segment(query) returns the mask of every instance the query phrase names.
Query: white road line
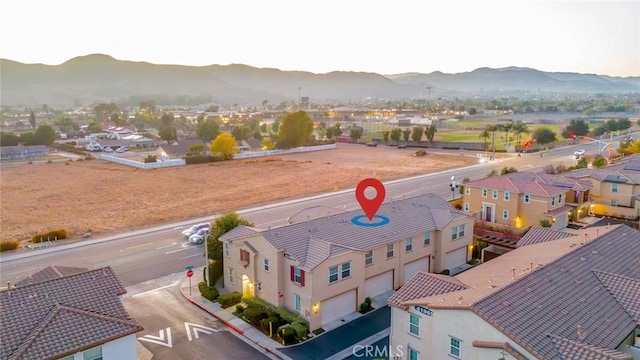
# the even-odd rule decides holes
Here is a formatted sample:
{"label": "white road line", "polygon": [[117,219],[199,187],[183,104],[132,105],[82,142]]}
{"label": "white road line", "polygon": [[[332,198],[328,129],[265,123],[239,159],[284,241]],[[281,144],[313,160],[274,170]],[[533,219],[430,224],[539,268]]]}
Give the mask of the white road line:
{"label": "white road line", "polygon": [[156,250],[158,250],[166,248],[171,247],[177,244],[177,242],[173,242],[175,243],[170,243],[172,244],[164,246],[160,247],[157,247]]}
{"label": "white road line", "polygon": [[146,244],[141,244],[125,248],[126,249],[133,249],[135,248],[145,246],[153,244],[151,243],[144,243]]}
{"label": "white road line", "polygon": [[175,283],[173,284],[167,285],[165,286],[150,290],[140,293],[133,295],[132,296],[132,297],[136,297],[144,295],[161,290],[167,288],[175,286],[176,285]]}
{"label": "white road line", "polygon": [[200,253],[196,253],[198,254],[195,254],[179,258],[178,260],[184,259],[197,256],[202,256],[204,255]]}
{"label": "white road line", "polygon": [[186,250],[190,249],[190,247],[184,247],[179,249],[166,252],[165,254],[170,254]]}

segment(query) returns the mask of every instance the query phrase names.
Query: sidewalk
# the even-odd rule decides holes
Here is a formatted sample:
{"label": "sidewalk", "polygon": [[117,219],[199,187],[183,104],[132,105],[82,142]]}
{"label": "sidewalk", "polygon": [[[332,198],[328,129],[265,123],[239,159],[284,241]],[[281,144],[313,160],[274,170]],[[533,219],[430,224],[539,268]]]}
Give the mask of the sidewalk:
{"label": "sidewalk", "polygon": [[185,299],[207,312],[225,324],[243,340],[250,345],[273,359],[294,360],[279,351],[278,348],[283,347],[283,345],[275,341],[243,320],[236,317],[231,311],[224,309],[216,302],[212,302],[202,296],[198,289],[198,283],[203,280],[203,266],[193,270],[195,275],[191,279],[191,289],[189,286],[189,280],[184,280],[180,286],[180,292]]}

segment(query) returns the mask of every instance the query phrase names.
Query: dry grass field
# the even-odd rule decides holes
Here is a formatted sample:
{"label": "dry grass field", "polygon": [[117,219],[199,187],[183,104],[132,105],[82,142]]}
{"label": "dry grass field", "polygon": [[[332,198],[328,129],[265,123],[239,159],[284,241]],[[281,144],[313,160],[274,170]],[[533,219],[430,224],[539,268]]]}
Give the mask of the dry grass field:
{"label": "dry grass field", "polygon": [[12,239],[25,240],[37,233],[54,229],[66,229],[70,237],[77,237],[90,230],[95,234],[106,235],[150,226],[169,221],[179,221],[229,211],[235,211],[262,204],[314,194],[353,187],[361,180],[374,174],[383,181],[467,165],[476,162],[473,158],[457,155],[429,155],[415,158],[411,149],[402,150],[383,146],[375,148],[341,144],[334,150],[321,151],[247,160],[240,160],[162,169],[142,170],[98,160],[4,167],[0,169],[0,240]]}

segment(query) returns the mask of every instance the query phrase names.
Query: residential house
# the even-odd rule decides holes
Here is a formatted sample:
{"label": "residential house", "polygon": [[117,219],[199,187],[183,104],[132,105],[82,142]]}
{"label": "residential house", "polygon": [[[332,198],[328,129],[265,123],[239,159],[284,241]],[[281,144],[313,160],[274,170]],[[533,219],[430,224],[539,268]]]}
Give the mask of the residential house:
{"label": "residential house", "polygon": [[183,139],[185,140],[180,140],[171,144],[165,144],[159,145],[155,152],[156,158],[158,159],[162,159],[181,158],[192,152],[190,149],[192,145],[201,145],[204,147],[204,151],[209,152],[207,144],[203,141],[199,139]]}
{"label": "residential house", "polygon": [[533,225],[538,225],[543,220],[549,221],[554,229],[561,229],[566,227],[570,220],[577,220],[587,215],[589,208],[591,183],[562,175],[539,174],[528,172],[517,172],[501,176],[489,177],[464,183],[463,210],[488,223],[494,223],[521,228]]}
{"label": "residential house", "polygon": [[238,147],[241,152],[244,151],[258,151],[262,149],[261,140],[250,138],[251,139],[243,140],[239,141],[238,146]]}
{"label": "residential house", "polygon": [[28,276],[28,277],[21,280],[15,283],[14,286],[22,286],[36,283],[48,280],[60,278],[66,276],[85,272],[89,270],[88,268],[72,267],[53,265],[47,267]]}
{"label": "residential house", "polygon": [[261,298],[274,305],[295,311],[308,320],[311,329],[316,329],[356,311],[358,306],[368,297],[373,297],[398,288],[419,271],[434,272],[455,268],[468,261],[473,230],[473,219],[462,212],[452,208],[448,202],[432,194],[428,194],[384,203],[371,222],[382,221],[381,226],[360,226],[358,221],[363,215],[361,210],[334,213],[327,211],[324,216],[265,230],[242,226],[235,228],[219,238],[223,243],[224,285],[227,290]]}
{"label": "residential house", "polygon": [[640,155],[634,155],[623,159],[611,165],[600,168],[588,168],[575,170],[567,173],[566,176],[584,180],[592,184],[593,188],[591,194],[593,200],[590,212],[596,215],[607,215],[619,217],[623,217],[634,220],[640,216],[640,185]]}
{"label": "residential house", "polygon": [[0,314],[0,359],[5,360],[38,359],[58,359],[69,360],[92,359],[135,360],[137,356],[137,342],[135,334],[144,329],[137,321],[131,318],[125,309],[121,297],[127,291],[117,278],[111,267],[107,267],[80,272],[77,268],[53,267],[34,274],[32,282],[9,288],[0,292],[0,303],[2,310]]}
{"label": "residential house", "polygon": [[0,159],[4,160],[21,159],[30,159],[48,155],[48,147],[45,145],[30,145],[26,146],[20,144],[15,146],[0,146]]}
{"label": "residential house", "polygon": [[549,359],[640,359],[640,246],[640,232],[624,225],[602,227],[602,234],[595,238],[578,234],[571,237],[524,246],[466,271],[452,278],[434,274],[418,273],[388,300],[391,309],[390,347],[398,359]]}

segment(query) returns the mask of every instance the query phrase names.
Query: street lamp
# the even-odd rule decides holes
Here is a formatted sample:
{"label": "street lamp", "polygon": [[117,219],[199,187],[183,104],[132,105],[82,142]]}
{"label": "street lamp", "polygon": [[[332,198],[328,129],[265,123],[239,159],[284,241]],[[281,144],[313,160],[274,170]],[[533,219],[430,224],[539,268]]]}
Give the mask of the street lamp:
{"label": "street lamp", "polygon": [[298,110],[301,110],[301,95],[300,90],[301,92],[301,88],[299,85],[298,90]]}
{"label": "street lamp", "polygon": [[451,179],[451,181],[449,185],[452,192],[452,200],[455,200],[455,191],[459,188],[459,184],[455,181],[455,176],[452,176]]}
{"label": "street lamp", "polygon": [[207,286],[210,286],[210,278],[209,265],[208,246],[208,235],[206,236],[204,236],[205,242],[204,240],[205,248],[205,254],[206,258],[205,271],[206,276]]}

